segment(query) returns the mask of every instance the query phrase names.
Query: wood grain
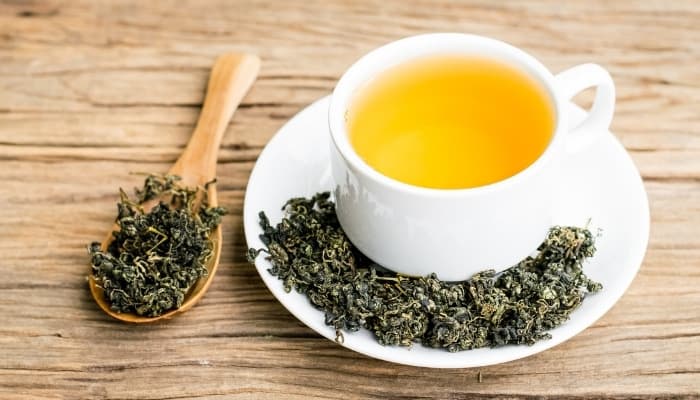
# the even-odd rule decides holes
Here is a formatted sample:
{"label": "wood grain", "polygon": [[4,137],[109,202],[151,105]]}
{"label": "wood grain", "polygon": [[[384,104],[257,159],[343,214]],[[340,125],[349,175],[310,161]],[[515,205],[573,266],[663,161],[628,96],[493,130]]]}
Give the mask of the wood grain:
{"label": "wood grain", "polygon": [[[600,398],[700,398],[700,108],[700,4],[695,1],[444,1],[163,1],[14,1],[0,1],[0,273],[0,398],[119,399],[192,398]],[[241,208],[248,175],[260,150],[281,125],[303,107],[331,91],[338,77],[355,59],[380,44],[407,35],[433,31],[471,32],[500,38],[533,53],[554,71],[591,60],[608,68],[617,84],[618,100],[613,129],[641,170],[650,199],[652,223],[649,251],[637,278],[620,302],[596,324],[568,342],[527,359],[487,368],[439,371],[394,365],[356,354],[322,338],[296,320],[273,298],[244,256]],[[96,307],[86,287],[87,243],[101,238],[114,216],[117,188],[137,186],[142,179],[129,171],[166,171],[186,144],[200,110],[209,70],[216,56],[227,51],[253,52],[264,60],[260,77],[229,125],[219,158],[219,202],[231,210],[223,225],[225,244],[219,271],[206,297],[191,311],[170,322],[153,326],[127,326],[111,320]]]}

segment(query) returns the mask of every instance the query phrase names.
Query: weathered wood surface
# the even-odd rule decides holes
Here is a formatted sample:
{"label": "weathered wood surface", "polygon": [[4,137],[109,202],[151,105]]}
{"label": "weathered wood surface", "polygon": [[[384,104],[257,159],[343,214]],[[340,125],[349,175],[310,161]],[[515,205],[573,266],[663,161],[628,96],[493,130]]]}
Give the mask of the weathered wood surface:
{"label": "weathered wood surface", "polygon": [[[481,2],[423,1],[329,2],[289,1],[36,1],[0,1],[0,350],[0,398],[104,398],[137,399],[166,398],[354,398],[421,397],[454,398],[535,397],[568,398],[608,397],[629,398],[700,398],[700,4],[696,1],[529,1]],[[403,36],[430,31],[472,32],[500,38],[532,52],[554,71],[592,60],[610,69],[618,87],[618,101],[613,130],[632,155],[645,180],[651,204],[652,226],[648,253],[639,274],[622,300],[593,326],[566,343],[527,359],[481,369],[433,370],[399,366],[361,356],[322,338],[293,318],[270,294],[252,267],[245,262],[241,216],[246,180],[259,152],[276,130],[301,108],[329,92],[345,68],[359,56],[378,45]],[[218,54],[232,50],[256,52],[263,59],[262,74],[226,133],[219,163],[220,202],[232,210],[223,225],[226,243],[219,272],[208,294],[191,312],[157,326],[128,326],[109,319],[94,304],[87,289],[85,244],[102,238],[113,218],[117,186],[131,188],[142,179],[129,171],[165,171],[181,151],[194,126],[211,64]]]}

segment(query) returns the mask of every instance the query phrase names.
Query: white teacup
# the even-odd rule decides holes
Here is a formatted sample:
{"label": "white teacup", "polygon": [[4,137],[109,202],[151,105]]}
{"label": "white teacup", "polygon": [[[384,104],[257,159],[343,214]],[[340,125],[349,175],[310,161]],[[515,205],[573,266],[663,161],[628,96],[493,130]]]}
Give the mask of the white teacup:
{"label": "white teacup", "polygon": [[[455,33],[435,33],[410,37],[393,42],[368,53],[349,68],[339,81],[332,95],[329,113],[332,170],[336,186],[334,190],[339,221],[350,240],[366,255],[379,264],[398,273],[421,276],[434,272],[441,279],[451,281],[467,279],[476,272],[489,268],[499,271],[512,266],[536,250],[552,224],[553,211],[552,198],[557,186],[557,169],[567,153],[582,151],[609,127],[614,112],[615,90],[611,77],[603,68],[594,64],[579,65],[554,76],[536,59],[519,49],[500,41],[484,37]],[[363,84],[387,68],[414,58],[432,54],[465,54],[494,58],[520,69],[539,81],[550,97],[555,109],[555,130],[548,147],[532,165],[513,176],[498,182],[480,187],[463,189],[434,189],[415,186],[400,182],[379,173],[360,158],[351,145],[346,128],[346,112],[356,90]],[[572,97],[583,90],[594,86],[598,88],[593,106],[587,118],[573,130],[568,129],[566,106]]]}

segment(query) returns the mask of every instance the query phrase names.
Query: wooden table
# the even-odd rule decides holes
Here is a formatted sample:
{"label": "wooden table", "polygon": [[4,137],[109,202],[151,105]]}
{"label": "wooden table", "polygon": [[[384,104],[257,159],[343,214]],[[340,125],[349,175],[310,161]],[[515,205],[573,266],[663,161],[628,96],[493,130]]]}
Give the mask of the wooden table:
{"label": "wooden table", "polygon": [[[0,2],[0,398],[106,398],[115,399],[259,397],[282,398],[459,398],[534,397],[700,398],[700,4],[696,1],[536,1],[526,2],[380,1],[373,2],[253,1],[35,1]],[[613,128],[642,172],[651,203],[652,224],[649,251],[639,274],[622,300],[596,324],[564,344],[526,359],[481,369],[433,370],[401,366],[364,357],[325,339],[300,323],[275,300],[246,260],[241,218],[246,183],[259,151],[282,124],[307,104],[330,92],[339,76],[355,59],[378,45],[408,35],[433,31],[471,32],[503,39],[533,53],[554,71],[591,60],[608,67],[618,86],[618,103]],[[136,187],[142,178],[132,171],[166,171],[185,145],[199,111],[210,66],[217,54],[233,50],[255,52],[264,60],[261,75],[228,129],[220,156],[219,175],[220,202],[232,212],[223,223],[225,242],[221,267],[208,295],[191,311],[165,324],[130,327],[110,319],[97,308],[87,291],[87,242],[102,239],[114,216],[118,187]]]}

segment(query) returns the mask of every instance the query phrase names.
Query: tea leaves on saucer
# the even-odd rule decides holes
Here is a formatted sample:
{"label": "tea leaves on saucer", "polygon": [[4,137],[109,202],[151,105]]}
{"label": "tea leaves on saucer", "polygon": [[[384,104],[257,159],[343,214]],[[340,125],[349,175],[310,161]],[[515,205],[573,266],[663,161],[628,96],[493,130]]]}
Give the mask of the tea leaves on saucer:
{"label": "tea leaves on saucer", "polygon": [[423,277],[411,277],[394,273],[374,263],[358,251],[345,235],[337,219],[330,193],[324,192],[309,198],[292,198],[283,206],[285,214],[281,222],[273,226],[264,212],[260,212],[261,239],[266,248],[249,250],[248,257],[251,263],[262,251],[271,264],[270,273],[280,279],[288,292],[293,289],[306,296],[314,306],[325,313],[325,322],[336,329],[338,341],[342,340],[342,331],[356,331],[362,328],[368,329],[382,345],[412,346],[415,342],[453,352],[483,347],[495,347],[511,344],[533,344],[539,340],[550,338],[548,331],[564,323],[589,293],[600,291],[602,286],[588,278],[583,271],[583,262],[595,254],[594,235],[586,228],[553,226],[538,249],[537,254],[498,274],[491,270],[484,270],[463,282],[442,282],[433,274]]}

